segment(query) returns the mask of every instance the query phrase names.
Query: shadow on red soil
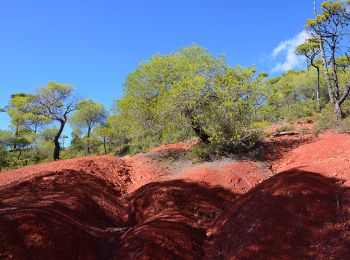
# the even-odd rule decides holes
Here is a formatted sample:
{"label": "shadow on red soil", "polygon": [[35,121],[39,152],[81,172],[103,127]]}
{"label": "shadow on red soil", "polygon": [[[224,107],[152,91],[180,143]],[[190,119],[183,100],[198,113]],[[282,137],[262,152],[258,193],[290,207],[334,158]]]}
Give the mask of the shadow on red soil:
{"label": "shadow on red soil", "polygon": [[178,180],[150,183],[125,196],[110,182],[102,178],[72,170],[64,170],[59,172],[42,174],[29,180],[0,187],[0,259],[103,259],[107,258],[122,259],[176,259],[180,258],[189,259],[209,258],[256,259],[260,258],[293,259],[315,258],[322,259],[345,259],[350,255],[349,188],[341,186],[338,180],[325,177],[315,173],[295,169],[278,174],[261,183],[243,195],[234,194],[220,187],[212,187],[199,183],[194,183]]}
{"label": "shadow on red soil", "polygon": [[339,180],[325,177],[316,173],[308,172],[298,169],[292,169],[272,177],[254,188],[235,201],[234,205],[230,206],[218,220],[213,231],[214,237],[211,248],[216,252],[210,257],[241,259],[348,259],[350,252],[349,188],[340,186]]}
{"label": "shadow on red soil", "polygon": [[271,137],[264,139],[259,145],[257,150],[261,153],[258,153],[257,159],[263,161],[275,161],[280,159],[284,157],[287,153],[296,148],[304,144],[312,142],[316,138],[311,135],[307,135],[299,137],[291,136]]}
{"label": "shadow on red soil", "polygon": [[0,190],[0,258],[4,258],[61,259],[80,259],[103,258],[111,256],[113,251],[110,245],[106,244],[106,237],[113,244],[118,237],[118,232],[110,231],[115,225],[122,226],[127,222],[127,212],[118,200],[119,191],[109,182],[89,174],[84,174],[71,170],[49,173]]}

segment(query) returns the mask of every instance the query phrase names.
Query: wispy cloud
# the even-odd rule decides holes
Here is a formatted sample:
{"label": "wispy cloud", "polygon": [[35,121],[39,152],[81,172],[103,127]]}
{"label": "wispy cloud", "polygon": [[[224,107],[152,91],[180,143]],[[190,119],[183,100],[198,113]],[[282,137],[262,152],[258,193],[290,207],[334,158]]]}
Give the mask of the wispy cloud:
{"label": "wispy cloud", "polygon": [[302,44],[308,37],[308,34],[304,31],[302,31],[293,38],[282,42],[275,48],[273,50],[271,54],[272,59],[276,61],[279,60],[281,61],[276,63],[272,70],[273,73],[279,72],[283,72],[300,67],[303,63],[305,61],[304,58],[295,54],[295,51],[298,45]]}

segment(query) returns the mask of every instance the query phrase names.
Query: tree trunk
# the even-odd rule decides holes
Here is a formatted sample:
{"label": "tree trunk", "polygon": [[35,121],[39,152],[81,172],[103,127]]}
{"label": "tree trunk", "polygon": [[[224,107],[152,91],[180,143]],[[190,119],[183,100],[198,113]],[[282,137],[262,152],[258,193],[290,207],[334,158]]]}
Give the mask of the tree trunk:
{"label": "tree trunk", "polygon": [[192,127],[197,136],[201,139],[202,142],[206,144],[209,143],[209,137],[210,137],[202,128],[202,127],[197,124],[193,122],[191,122]]}
{"label": "tree trunk", "polygon": [[22,149],[19,149],[19,153],[17,157],[17,158],[19,161],[22,154]]}
{"label": "tree trunk", "polygon": [[[342,113],[339,101],[339,89],[337,89],[337,86],[333,86],[329,70],[328,69],[328,63],[323,43],[323,39],[320,35],[319,40],[320,38],[320,47],[322,58],[322,63],[327,85],[328,92],[331,104],[333,105],[334,115],[334,116],[337,121],[342,119]],[[338,84],[337,81],[336,84]]]}
{"label": "tree trunk", "polygon": [[104,151],[105,155],[107,155],[106,143],[106,139],[107,138],[103,137],[103,141]]}
{"label": "tree trunk", "polygon": [[335,118],[337,121],[341,120],[343,118],[343,114],[339,103],[337,102],[334,103],[334,108]]}
{"label": "tree trunk", "polygon": [[203,143],[208,144],[209,142],[209,138],[210,136],[205,132],[200,124],[191,116],[190,121],[191,119],[191,124],[192,128],[196,134],[200,139]]}
{"label": "tree trunk", "polygon": [[209,140],[210,136],[206,133],[200,124],[195,119],[192,114],[192,111],[189,109],[185,109],[185,114],[190,121],[191,126],[194,131],[198,137],[199,137],[202,142],[206,144],[210,143]]}
{"label": "tree trunk", "polygon": [[320,71],[319,67],[316,66],[317,72],[317,83],[316,98],[316,106],[317,106],[316,108],[317,112],[320,112]]}
{"label": "tree trunk", "polygon": [[60,158],[60,151],[61,147],[60,146],[59,139],[63,131],[65,125],[65,121],[64,120],[60,120],[60,126],[59,130],[54,138],[54,145],[55,145],[53,157],[55,161],[59,160]]}
{"label": "tree trunk", "polygon": [[89,124],[87,134],[88,139],[87,144],[87,148],[88,154],[91,154],[90,147],[90,139],[91,127]]}
{"label": "tree trunk", "polygon": [[16,126],[15,135],[16,139],[14,143],[13,144],[13,149],[16,150],[17,150],[17,138],[19,134],[19,129],[18,128],[20,127]]}

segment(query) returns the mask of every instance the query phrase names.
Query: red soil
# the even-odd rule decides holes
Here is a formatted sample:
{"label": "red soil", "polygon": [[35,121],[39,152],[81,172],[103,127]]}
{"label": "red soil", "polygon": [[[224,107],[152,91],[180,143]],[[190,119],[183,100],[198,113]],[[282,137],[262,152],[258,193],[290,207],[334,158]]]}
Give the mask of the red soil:
{"label": "red soil", "polygon": [[167,179],[181,179],[192,182],[199,183],[215,187],[222,187],[231,192],[239,194],[244,193],[255,186],[262,181],[270,176],[271,176],[271,171],[260,162],[244,161],[233,161],[222,164],[224,165],[208,164],[207,166],[203,165],[192,167],[176,175],[168,176]]}
{"label": "red soil", "polygon": [[168,163],[160,162],[157,156],[168,149],[180,151],[189,147],[172,145],[153,150],[149,153],[122,159],[107,156],[82,158],[44,164],[0,173],[0,259],[58,259],[98,259],[102,258],[125,259],[172,259],[176,258],[195,259],[205,258],[258,259],[350,259],[350,195],[349,182],[350,136],[325,133],[314,140],[309,136],[298,136],[266,139],[263,157],[272,163],[272,171],[267,163],[256,161],[237,161],[231,160],[200,165],[188,165],[181,170],[174,172]]}
{"label": "red soil", "polygon": [[276,171],[282,171],[293,168],[297,168],[306,171],[313,171],[328,177],[336,177],[345,180],[347,185],[350,185],[350,135],[344,134],[335,134],[328,132],[321,135],[315,141],[298,147],[291,151],[275,164]]}
{"label": "red soil", "polygon": [[172,144],[165,145],[156,147],[150,150],[149,152],[156,152],[166,150],[172,150],[170,149],[179,150],[187,150],[194,145],[198,143],[198,141],[190,141],[186,142],[183,142]]}
{"label": "red soil", "polygon": [[127,188],[130,183],[130,176],[127,174],[129,166],[122,160],[111,156],[95,156],[91,157],[79,158],[53,162],[24,167],[20,169],[11,170],[4,172],[0,172],[0,187],[11,184],[23,182],[48,173],[53,173],[64,170],[74,170],[78,172],[90,174],[97,177],[108,181],[117,187],[120,192],[125,193]]}

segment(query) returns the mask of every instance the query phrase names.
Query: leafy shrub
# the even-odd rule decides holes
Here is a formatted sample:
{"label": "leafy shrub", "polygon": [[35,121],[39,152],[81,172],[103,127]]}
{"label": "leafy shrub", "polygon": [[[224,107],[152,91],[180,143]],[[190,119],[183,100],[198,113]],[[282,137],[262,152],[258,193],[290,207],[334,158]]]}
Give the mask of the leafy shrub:
{"label": "leafy shrub", "polygon": [[8,153],[5,147],[6,146],[4,146],[0,144],[0,172],[4,167],[8,166],[7,157]]}
{"label": "leafy shrub", "polygon": [[[350,133],[350,115],[346,116],[343,120],[339,121],[335,121],[334,116],[333,107],[329,104],[321,112],[318,116],[318,120],[313,130],[314,134],[317,134],[324,131],[329,129],[333,129],[341,133]],[[344,111],[344,114],[347,115],[346,111]],[[350,106],[350,102],[346,102],[349,104]]]}
{"label": "leafy shrub", "polygon": [[284,125],[276,129],[276,133],[279,133],[288,131],[292,131],[294,129],[292,125],[288,124],[286,125]]}
{"label": "leafy shrub", "polygon": [[344,101],[341,106],[343,112],[345,116],[346,117],[350,116],[350,100],[348,99]]}
{"label": "leafy shrub", "polygon": [[305,117],[303,120],[304,123],[309,124],[314,122],[314,119],[311,117]]}
{"label": "leafy shrub", "polygon": [[291,104],[282,108],[281,111],[282,115],[285,120],[291,121],[303,118],[308,117],[314,116],[315,114],[316,101],[314,100],[309,99],[304,102],[300,102],[298,101]]}
{"label": "leafy shrub", "polygon": [[187,152],[186,157],[189,159],[195,161],[193,162],[198,162],[209,161],[215,152],[212,145],[208,144],[197,144],[199,145],[192,146]]}
{"label": "leafy shrub", "polygon": [[350,117],[347,117],[342,120],[342,121],[337,124],[337,132],[342,133],[350,133]]}
{"label": "leafy shrub", "polygon": [[333,110],[330,104],[324,108],[318,116],[316,125],[315,126],[313,130],[313,133],[317,135],[319,133],[326,130],[331,128],[335,126],[334,115]]}

